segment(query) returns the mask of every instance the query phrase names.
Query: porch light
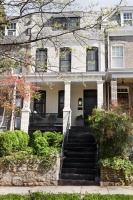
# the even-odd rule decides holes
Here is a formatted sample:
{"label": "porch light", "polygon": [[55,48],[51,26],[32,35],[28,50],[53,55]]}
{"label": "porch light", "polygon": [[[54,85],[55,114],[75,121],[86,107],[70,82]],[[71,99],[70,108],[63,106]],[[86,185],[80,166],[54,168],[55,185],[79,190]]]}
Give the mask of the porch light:
{"label": "porch light", "polygon": [[79,98],[78,101],[78,106],[82,106],[82,98]]}

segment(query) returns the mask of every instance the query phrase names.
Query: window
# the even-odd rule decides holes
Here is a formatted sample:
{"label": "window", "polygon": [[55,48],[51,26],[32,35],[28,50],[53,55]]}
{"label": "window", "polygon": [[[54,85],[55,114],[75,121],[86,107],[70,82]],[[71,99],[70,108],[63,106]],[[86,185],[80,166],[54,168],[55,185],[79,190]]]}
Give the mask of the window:
{"label": "window", "polygon": [[62,90],[60,91],[59,92],[58,100],[59,98],[58,105],[58,117],[61,117],[62,119],[63,115],[64,103],[64,90]]}
{"label": "window", "polygon": [[118,87],[117,89],[117,93],[118,105],[120,105],[123,111],[123,112],[128,111],[129,105],[129,88],[125,87]]}
{"label": "window", "polygon": [[123,15],[124,25],[127,26],[132,26],[132,21],[133,17],[132,19],[132,13],[124,13]]}
{"label": "window", "polygon": [[86,60],[87,58],[86,65],[87,65],[86,68],[87,66],[87,71],[98,71],[98,48],[94,47],[91,49],[87,49],[87,56]]}
{"label": "window", "polygon": [[60,72],[70,72],[71,70],[71,49],[69,48],[61,48],[60,51]]}
{"label": "window", "polygon": [[34,100],[34,111],[36,111],[38,113],[46,113],[46,91],[40,91],[41,97],[39,100],[35,99]]}
{"label": "window", "polygon": [[53,25],[54,23],[54,30],[74,30],[78,28],[79,28],[79,26],[80,22],[79,17],[65,17],[67,18],[63,17],[59,17],[61,18],[54,18],[53,21],[54,19]]}
{"label": "window", "polygon": [[111,67],[114,68],[119,68],[124,66],[123,59],[123,46],[112,46],[112,62]]}
{"label": "window", "polygon": [[37,49],[36,52],[36,72],[46,72],[47,70],[47,49],[39,48],[41,49]]}
{"label": "window", "polygon": [[10,36],[15,36],[16,34],[16,23],[10,23],[8,27],[7,28],[9,37]]}

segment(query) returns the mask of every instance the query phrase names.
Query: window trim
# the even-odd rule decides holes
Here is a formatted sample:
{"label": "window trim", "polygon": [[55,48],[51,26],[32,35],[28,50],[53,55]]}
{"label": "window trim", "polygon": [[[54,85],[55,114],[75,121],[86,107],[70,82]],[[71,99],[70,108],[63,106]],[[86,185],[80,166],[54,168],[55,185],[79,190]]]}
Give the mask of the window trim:
{"label": "window trim", "polygon": [[[48,49],[47,48],[38,48],[36,49],[36,65],[35,65],[35,72],[47,72],[48,60],[47,57],[48,57]],[[45,67],[45,62],[43,63],[44,64],[44,69],[41,70],[38,70],[39,67],[37,67],[37,51],[44,51],[46,55],[46,59],[45,59],[45,57],[44,57],[44,62],[46,60],[46,67]],[[46,69],[45,69],[46,68]]]}
{"label": "window trim", "polygon": [[[121,68],[125,68],[125,64],[124,53],[124,45],[122,44],[116,44],[118,45],[115,44],[113,45],[111,45],[111,64],[111,68],[115,68],[120,69]],[[122,56],[123,60],[123,66],[121,67],[113,67],[112,64],[113,56],[112,55],[113,55],[112,51],[113,53],[112,48],[115,47],[123,47],[123,58]],[[119,58],[121,57],[116,56]]]}
{"label": "window trim", "polygon": [[[7,26],[7,35],[10,36],[16,36],[17,27],[17,23],[16,22],[12,22],[8,25],[10,26]],[[9,31],[10,32],[14,33],[11,35],[9,35]],[[11,24],[13,24],[13,28],[11,28]],[[15,24],[15,28],[14,26]]]}
{"label": "window trim", "polygon": [[[99,63],[99,48],[94,46],[92,47],[90,48],[92,49],[87,48],[86,51],[86,71],[99,71],[99,65],[98,67]],[[96,53],[97,51],[97,59],[95,60],[96,64],[95,66],[95,70],[89,70],[88,67],[87,63],[88,61],[87,56],[88,58],[88,52],[89,50],[95,52]],[[96,54],[95,55],[96,57]]]}

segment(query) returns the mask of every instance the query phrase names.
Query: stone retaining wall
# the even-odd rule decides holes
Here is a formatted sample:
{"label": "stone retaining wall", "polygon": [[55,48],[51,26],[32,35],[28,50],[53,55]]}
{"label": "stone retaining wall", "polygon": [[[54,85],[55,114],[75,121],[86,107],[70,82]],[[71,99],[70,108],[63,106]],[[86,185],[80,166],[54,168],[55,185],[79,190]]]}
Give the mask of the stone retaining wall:
{"label": "stone retaining wall", "polygon": [[12,167],[7,171],[3,169],[4,170],[0,171],[0,186],[45,186],[58,185],[59,176],[60,164],[60,158],[58,157],[56,161],[56,163],[54,167],[53,167],[49,170],[43,170],[38,168],[39,164],[39,162],[31,166],[30,165],[26,163],[18,166],[18,164]]}

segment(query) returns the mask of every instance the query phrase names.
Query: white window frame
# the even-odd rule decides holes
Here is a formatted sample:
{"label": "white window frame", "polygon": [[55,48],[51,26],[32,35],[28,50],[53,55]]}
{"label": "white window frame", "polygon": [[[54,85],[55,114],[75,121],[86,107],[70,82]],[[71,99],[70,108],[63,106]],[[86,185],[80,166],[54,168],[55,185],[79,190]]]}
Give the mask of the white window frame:
{"label": "white window frame", "polygon": [[[124,62],[125,64],[124,59],[124,46],[122,44],[118,44],[116,45],[112,45],[111,48],[111,68],[119,68],[117,69],[121,68],[124,68],[125,67]],[[113,56],[113,47],[122,47],[123,49],[123,56]],[[114,66],[116,67],[114,67],[112,63],[113,63],[113,57],[116,58],[123,58],[123,66],[119,67]]]}
{"label": "white window frame", "polygon": [[[126,26],[130,27],[131,26],[133,25],[133,13],[131,12],[123,12],[123,25]],[[129,18],[125,19],[124,18],[124,14],[129,15],[127,14],[131,15],[131,19],[130,18],[128,19]],[[125,24],[127,23],[124,23],[129,21],[130,22],[131,20],[131,25],[129,23]]]}
{"label": "white window frame", "polygon": [[[13,22],[11,23],[10,23],[9,27],[7,29],[7,35],[10,36],[16,36],[17,23]],[[9,32],[12,32],[12,35],[9,34]],[[10,27],[13,26],[12,28]]]}

